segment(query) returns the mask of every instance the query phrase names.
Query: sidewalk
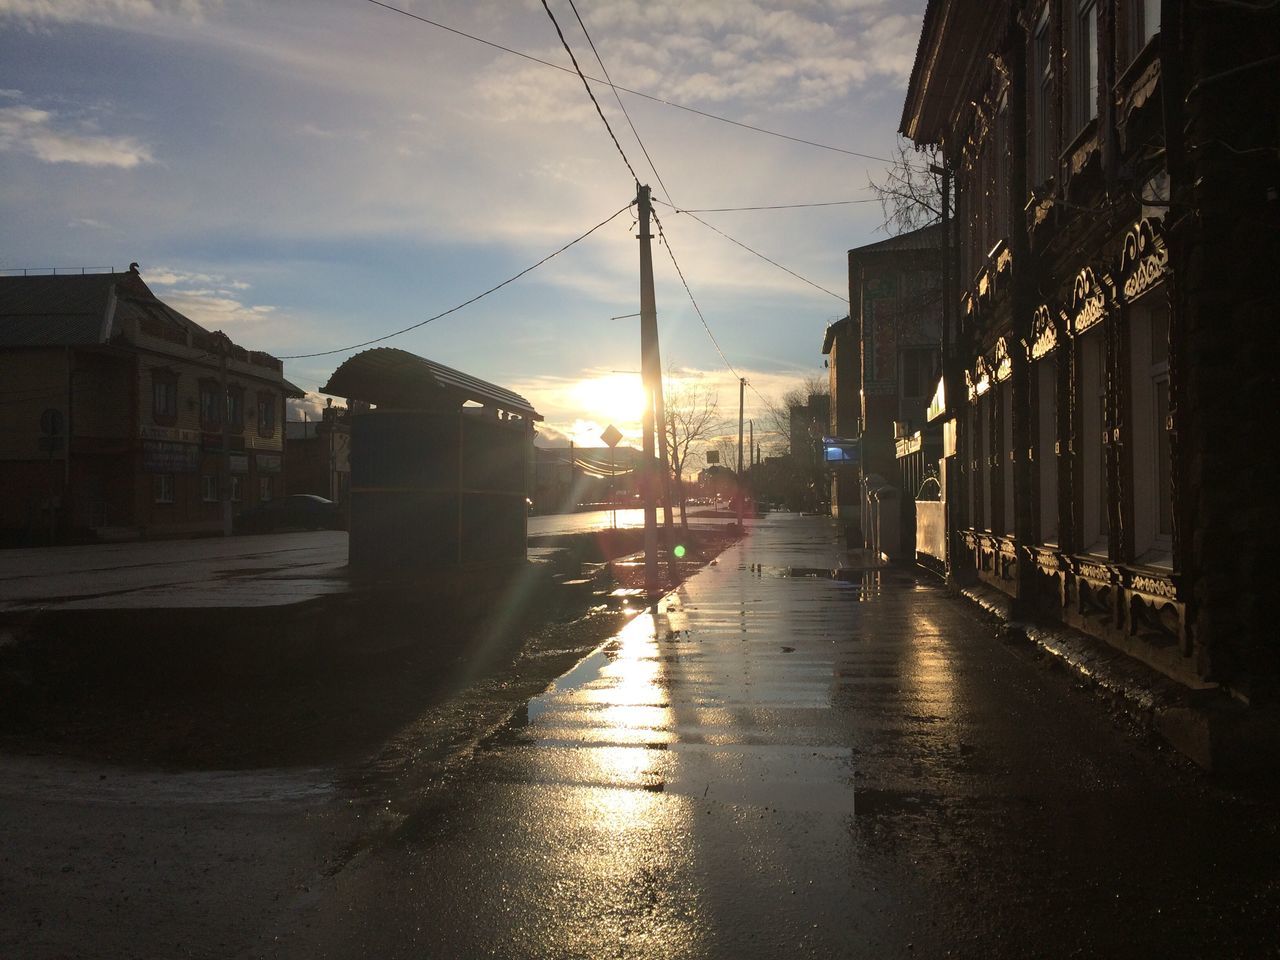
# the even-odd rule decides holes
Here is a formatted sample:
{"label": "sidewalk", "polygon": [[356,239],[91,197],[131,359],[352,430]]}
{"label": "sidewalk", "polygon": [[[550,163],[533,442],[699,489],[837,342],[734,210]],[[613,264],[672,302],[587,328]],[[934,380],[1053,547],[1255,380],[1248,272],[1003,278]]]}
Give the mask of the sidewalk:
{"label": "sidewalk", "polygon": [[834,529],[824,519],[771,515],[741,542],[527,704],[505,728],[450,765],[434,786],[389,793],[382,816],[395,827],[384,841],[317,883],[282,915],[255,956],[781,957],[1259,956],[1273,950],[1280,906],[1274,868],[1280,853],[1275,798],[1232,793],[1117,724],[1063,671],[1050,670],[1030,644],[1003,644],[983,616],[931,583],[886,570],[847,580],[835,574],[845,556]]}

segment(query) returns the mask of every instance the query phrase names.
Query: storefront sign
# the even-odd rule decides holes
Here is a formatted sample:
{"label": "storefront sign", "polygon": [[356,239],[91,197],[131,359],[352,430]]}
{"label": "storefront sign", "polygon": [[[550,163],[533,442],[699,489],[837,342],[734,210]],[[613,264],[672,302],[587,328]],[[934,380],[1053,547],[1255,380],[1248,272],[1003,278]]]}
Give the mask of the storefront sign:
{"label": "storefront sign", "polygon": [[200,449],[198,445],[168,441],[143,439],[142,443],[144,471],[152,473],[194,473],[198,471],[199,465]]}
{"label": "storefront sign", "polygon": [[282,466],[282,457],[278,454],[264,454],[260,453],[256,455],[256,461],[258,473],[263,474],[277,474],[281,472]]}
{"label": "storefront sign", "polygon": [[142,439],[147,440],[177,442],[187,444],[197,444],[201,442],[200,434],[196,431],[160,426],[144,425],[140,427],[139,434]]}
{"label": "storefront sign", "polygon": [[229,469],[232,474],[247,474],[249,471],[249,459],[247,455],[241,454],[237,455],[231,455],[228,457]]}

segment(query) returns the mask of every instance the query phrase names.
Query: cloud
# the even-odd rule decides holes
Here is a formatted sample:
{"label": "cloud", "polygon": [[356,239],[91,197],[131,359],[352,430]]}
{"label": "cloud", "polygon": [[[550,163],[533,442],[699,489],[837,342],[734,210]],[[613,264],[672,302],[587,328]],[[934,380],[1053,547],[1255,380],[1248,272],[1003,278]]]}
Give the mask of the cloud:
{"label": "cloud", "polygon": [[88,131],[86,123],[74,124],[60,118],[55,113],[23,104],[0,108],[0,151],[7,150],[25,152],[47,163],[66,163],[97,167],[114,167],[128,169],[155,161],[150,147],[129,136],[106,136]]}
{"label": "cloud", "polygon": [[62,23],[75,22],[110,23],[118,21],[151,18],[163,15],[178,15],[190,18],[198,18],[211,6],[219,5],[205,0],[0,0],[0,17],[10,17],[31,23],[46,22]]}

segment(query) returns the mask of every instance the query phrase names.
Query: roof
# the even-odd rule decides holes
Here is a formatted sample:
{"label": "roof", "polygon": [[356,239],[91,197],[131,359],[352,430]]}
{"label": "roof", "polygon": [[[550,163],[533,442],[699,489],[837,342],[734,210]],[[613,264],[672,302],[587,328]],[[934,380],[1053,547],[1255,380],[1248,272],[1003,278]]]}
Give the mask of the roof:
{"label": "roof", "polygon": [[972,89],[984,72],[992,69],[986,54],[993,50],[996,38],[1007,26],[1009,15],[1009,0],[928,0],[898,131],[917,144],[938,144],[947,137],[955,118],[971,107]]}
{"label": "roof", "polygon": [[[206,338],[210,331],[158,299],[135,270],[124,272],[0,276],[0,347],[77,347],[107,344],[121,329],[121,324],[129,321],[156,322]],[[282,377],[285,396],[301,398],[305,392]],[[267,355],[253,352],[250,357]]]}
{"label": "roof", "polygon": [[849,253],[860,257],[869,254],[936,250],[941,248],[942,236],[942,224],[938,222],[915,230],[893,236],[881,241],[850,249]]}
{"label": "roof", "polygon": [[842,331],[842,329],[850,326],[850,318],[846,316],[835,321],[827,326],[822,347],[822,352],[824,355],[829,354],[835,339]]}
{"label": "roof", "polygon": [[382,406],[413,408],[438,403],[441,396],[459,404],[471,401],[513,412],[534,420],[544,419],[525,398],[511,391],[406,351],[393,348],[374,348],[354,355],[338,367],[320,392],[349,399],[365,401]]}
{"label": "roof", "polygon": [[59,274],[0,277],[0,347],[79,346],[105,343],[111,335],[112,302],[118,284],[135,284],[149,295],[149,291],[135,273],[99,273],[95,274]]}

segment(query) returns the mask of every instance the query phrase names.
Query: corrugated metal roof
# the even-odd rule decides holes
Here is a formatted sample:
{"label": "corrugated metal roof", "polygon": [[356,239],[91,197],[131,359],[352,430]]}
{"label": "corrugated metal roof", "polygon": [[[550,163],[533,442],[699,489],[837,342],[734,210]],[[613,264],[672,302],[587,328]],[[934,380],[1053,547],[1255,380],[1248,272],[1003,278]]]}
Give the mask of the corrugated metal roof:
{"label": "corrugated metal roof", "polygon": [[523,415],[535,420],[544,419],[525,398],[511,391],[441,364],[396,348],[372,348],[349,358],[334,372],[320,392],[388,407],[412,407],[431,402],[443,393],[459,403],[473,401]]}
{"label": "corrugated metal roof", "polygon": [[124,275],[111,273],[94,274],[16,276],[0,277],[0,346],[10,347],[90,345],[105,342],[110,332],[105,326],[112,289]]}

